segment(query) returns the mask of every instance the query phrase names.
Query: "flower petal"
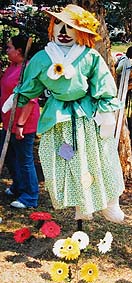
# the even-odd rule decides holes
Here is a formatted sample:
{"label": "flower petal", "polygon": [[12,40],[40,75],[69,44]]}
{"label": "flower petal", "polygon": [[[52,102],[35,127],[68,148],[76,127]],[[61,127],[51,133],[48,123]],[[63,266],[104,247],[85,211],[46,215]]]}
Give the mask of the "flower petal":
{"label": "flower petal", "polygon": [[63,249],[60,250],[61,257],[65,257],[66,260],[73,260],[77,258],[80,254],[79,243],[71,238],[67,238],[67,240],[66,238],[63,244]]}
{"label": "flower petal", "polygon": [[72,235],[72,239],[78,242],[79,244],[79,246],[80,250],[81,250],[87,247],[89,243],[89,236],[85,233],[82,231],[78,231],[76,232]]}
{"label": "flower petal", "polygon": [[53,249],[53,253],[57,256],[62,258],[62,256],[60,252],[63,248],[63,245],[65,241],[65,239],[61,239],[57,240],[54,244]]}
{"label": "flower petal", "polygon": [[70,78],[74,77],[75,73],[76,73],[74,68],[70,63],[69,65],[65,67],[64,71],[64,75],[66,79],[72,79]]}
{"label": "flower petal", "polygon": [[61,75],[57,73],[54,72],[54,64],[52,64],[49,68],[47,72],[48,77],[53,80],[56,80],[61,77]]}
{"label": "flower petal", "polygon": [[54,262],[52,265],[51,270],[50,268],[50,273],[51,277],[54,282],[61,282],[67,278],[68,276],[68,270],[69,272],[68,265],[66,263],[62,262]]}
{"label": "flower petal", "polygon": [[44,223],[42,227],[41,226],[41,231],[46,237],[53,238],[57,237],[60,233],[61,229],[59,225],[54,222],[56,221],[49,221],[45,223]]}
{"label": "flower petal", "polygon": [[98,269],[97,265],[91,262],[89,263],[85,263],[81,266],[80,275],[81,279],[85,280],[87,282],[92,282],[97,279],[98,275]]}
{"label": "flower petal", "polygon": [[32,212],[29,216],[29,218],[33,220],[33,221],[44,220],[50,220],[52,217],[50,213],[46,212],[45,212],[39,211],[41,212]]}
{"label": "flower petal", "polygon": [[14,238],[17,243],[22,243],[26,240],[30,238],[31,234],[30,230],[28,228],[24,227],[24,228],[19,229],[14,232]]}
{"label": "flower petal", "polygon": [[104,239],[100,239],[99,245],[98,243],[97,246],[99,250],[99,252],[103,253],[107,253],[105,252],[110,251],[111,247],[111,244],[113,240],[113,236],[112,236],[111,232],[106,232]]}

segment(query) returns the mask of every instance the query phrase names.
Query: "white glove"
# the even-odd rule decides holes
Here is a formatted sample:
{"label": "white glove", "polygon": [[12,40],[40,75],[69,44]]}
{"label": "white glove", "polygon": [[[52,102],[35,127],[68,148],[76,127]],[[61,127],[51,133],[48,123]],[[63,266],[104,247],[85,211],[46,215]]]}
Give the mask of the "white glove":
{"label": "white glove", "polygon": [[11,94],[8,99],[7,99],[3,105],[2,110],[3,113],[5,113],[9,111],[12,107],[13,103],[14,94]]}
{"label": "white glove", "polygon": [[116,123],[115,114],[114,112],[108,112],[104,113],[104,112],[99,113],[98,110],[94,118],[94,119],[98,126],[100,126],[100,136],[101,138],[105,138],[114,137]]}

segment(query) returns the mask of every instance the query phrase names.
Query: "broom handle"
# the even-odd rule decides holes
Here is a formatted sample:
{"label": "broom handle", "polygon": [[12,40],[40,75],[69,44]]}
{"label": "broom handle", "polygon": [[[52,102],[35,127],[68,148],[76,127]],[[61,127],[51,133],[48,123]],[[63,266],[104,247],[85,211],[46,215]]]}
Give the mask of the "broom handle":
{"label": "broom handle", "polygon": [[[13,102],[12,109],[11,108],[11,112],[8,128],[6,134],[5,139],[2,150],[0,158],[0,175],[1,175],[7,151],[10,139],[12,127],[16,110],[18,98],[19,97],[19,93],[18,96],[16,96]],[[20,75],[19,77],[18,88],[21,86],[23,80],[23,76],[26,65],[28,53],[31,47],[32,43],[32,39],[30,36],[29,39],[28,39],[24,55],[24,59],[22,65]]]}

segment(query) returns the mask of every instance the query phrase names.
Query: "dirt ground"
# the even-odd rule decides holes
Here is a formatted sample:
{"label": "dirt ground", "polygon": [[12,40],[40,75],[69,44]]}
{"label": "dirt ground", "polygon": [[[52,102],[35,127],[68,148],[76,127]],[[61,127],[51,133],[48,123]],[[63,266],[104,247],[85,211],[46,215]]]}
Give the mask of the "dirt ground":
{"label": "dirt ground", "polygon": [[[21,210],[11,208],[10,205],[12,198],[5,196],[4,190],[11,184],[11,180],[8,171],[6,167],[3,168],[2,176],[0,182],[0,215],[2,218],[2,223],[0,223],[0,283],[45,283],[52,282],[49,274],[49,270],[52,262],[60,259],[55,256],[52,251],[53,245],[56,240],[69,237],[77,230],[77,224],[74,218],[74,208],[70,208],[65,210],[55,211],[52,206],[50,198],[44,187],[44,178],[35,148],[35,163],[39,179],[40,194],[39,207],[35,210],[31,209]],[[120,200],[122,210],[125,212],[125,221],[121,224],[114,224],[105,220],[100,213],[95,213],[93,221],[83,221],[83,231],[89,235],[90,239],[90,243],[89,248],[82,252],[79,258],[78,265],[79,267],[84,262],[92,261],[98,265],[99,269],[99,277],[97,281],[99,283],[132,283],[132,203],[132,179],[126,185],[126,189]],[[50,212],[54,221],[56,221],[61,227],[61,234],[56,239],[44,238],[42,234],[38,230],[37,226],[29,217],[30,213],[36,210]],[[96,248],[97,243],[102,239],[107,231],[111,232],[113,236],[112,249],[107,253],[103,255],[99,254]],[[32,231],[32,237],[22,244],[16,243],[13,237],[14,230],[24,227],[30,227]],[[85,282],[77,278],[77,274],[75,271],[75,262],[69,262],[72,270],[72,283],[82,283]]]}

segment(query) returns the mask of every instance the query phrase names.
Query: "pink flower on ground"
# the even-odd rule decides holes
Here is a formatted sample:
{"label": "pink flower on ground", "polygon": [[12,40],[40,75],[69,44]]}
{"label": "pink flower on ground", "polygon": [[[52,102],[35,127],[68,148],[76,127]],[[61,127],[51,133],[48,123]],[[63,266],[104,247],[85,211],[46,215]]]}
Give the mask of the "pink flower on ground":
{"label": "pink flower on ground", "polygon": [[41,228],[41,231],[46,237],[53,238],[57,237],[59,235],[61,230],[60,226],[53,221],[49,221],[49,222],[44,223]]}
{"label": "pink flower on ground", "polygon": [[30,238],[31,234],[30,230],[29,229],[25,227],[26,228],[19,229],[14,232],[14,238],[17,243],[22,243],[26,240]]}
{"label": "pink flower on ground", "polygon": [[45,220],[51,220],[52,217],[50,213],[46,212],[34,212],[30,214],[29,217],[30,218],[34,221]]}

